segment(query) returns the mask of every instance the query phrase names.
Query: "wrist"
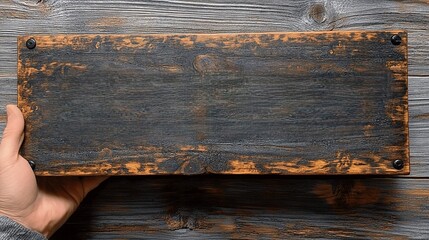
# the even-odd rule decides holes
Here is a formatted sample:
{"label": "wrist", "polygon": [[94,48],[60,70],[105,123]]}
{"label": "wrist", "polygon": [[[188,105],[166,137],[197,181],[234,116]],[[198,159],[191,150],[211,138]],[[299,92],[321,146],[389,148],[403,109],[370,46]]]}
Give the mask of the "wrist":
{"label": "wrist", "polygon": [[14,219],[4,215],[0,215],[0,239],[25,239],[44,240],[48,237],[44,235],[39,232],[29,228],[21,223]]}
{"label": "wrist", "polygon": [[56,231],[54,230],[55,222],[52,218],[47,212],[30,210],[28,214],[22,213],[19,215],[12,215],[2,211],[0,212],[0,216],[3,216],[13,221],[31,231],[36,232],[41,235],[42,235],[46,238],[48,238]]}
{"label": "wrist", "polygon": [[53,235],[52,226],[52,222],[48,216],[41,216],[38,212],[34,212],[27,216],[27,217],[16,219],[17,222],[26,227],[41,234],[47,238],[48,238]]}

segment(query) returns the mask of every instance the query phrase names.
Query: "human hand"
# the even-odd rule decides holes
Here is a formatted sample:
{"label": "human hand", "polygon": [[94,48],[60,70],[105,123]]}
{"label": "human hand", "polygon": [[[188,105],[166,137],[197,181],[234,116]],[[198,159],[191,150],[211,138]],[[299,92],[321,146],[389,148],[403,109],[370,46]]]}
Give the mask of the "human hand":
{"label": "human hand", "polygon": [[19,154],[19,150],[24,138],[24,119],[20,110],[15,105],[7,105],[7,123],[0,146],[0,214],[10,218],[30,229],[34,230],[41,233],[49,238],[73,213],[87,194],[108,177],[40,177],[36,178],[28,162]]}

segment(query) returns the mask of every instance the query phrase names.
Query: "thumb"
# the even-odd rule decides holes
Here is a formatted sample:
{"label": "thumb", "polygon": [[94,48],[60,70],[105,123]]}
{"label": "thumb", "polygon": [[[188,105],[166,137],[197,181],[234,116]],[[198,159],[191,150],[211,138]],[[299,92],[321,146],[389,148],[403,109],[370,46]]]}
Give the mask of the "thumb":
{"label": "thumb", "polygon": [[24,119],[22,114],[20,110],[14,105],[7,105],[7,123],[3,133],[3,135],[0,146],[0,153],[3,157],[7,157],[3,161],[11,160],[15,160],[15,156],[17,160],[17,158],[20,146],[21,146],[24,136],[23,132],[24,128]]}

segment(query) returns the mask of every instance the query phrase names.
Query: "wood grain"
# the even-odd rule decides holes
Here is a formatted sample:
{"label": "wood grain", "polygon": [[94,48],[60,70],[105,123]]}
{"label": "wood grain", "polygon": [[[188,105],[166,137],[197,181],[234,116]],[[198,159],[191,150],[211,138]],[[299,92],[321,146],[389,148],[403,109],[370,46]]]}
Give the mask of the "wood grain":
{"label": "wood grain", "polygon": [[[16,36],[30,33],[34,34],[83,33],[123,33],[132,34],[155,33],[187,33],[192,32],[201,33],[305,31],[358,29],[375,30],[406,29],[409,34],[409,71],[410,149],[412,176],[427,176],[429,155],[427,148],[429,136],[429,122],[423,117],[429,113],[429,103],[427,99],[429,78],[427,67],[429,52],[429,35],[427,28],[429,21],[429,7],[425,1],[409,1],[403,2],[382,0],[375,3],[369,0],[356,2],[351,0],[315,1],[304,0],[296,1],[272,1],[263,4],[258,1],[197,1],[158,1],[154,2],[124,1],[111,2],[58,0],[32,1],[2,1],[0,3],[0,58],[2,63],[0,67],[1,93],[7,95],[3,104],[16,102]],[[4,109],[0,109],[0,115],[5,115]],[[314,15],[314,11],[319,12],[320,17]],[[322,19],[316,21],[314,17]],[[5,122],[0,122],[1,127]],[[109,19],[113,20],[111,25]]]}
{"label": "wood grain", "polygon": [[[35,162],[37,175],[130,175],[219,173],[224,174],[290,174],[294,175],[337,174],[409,174],[408,137],[407,51],[407,36],[405,32],[331,32],[295,33],[156,35],[79,35],[25,36],[18,39],[18,103],[26,120],[26,133],[22,151],[24,157]],[[404,160],[404,169],[395,169],[392,162],[398,159]],[[38,45],[33,49],[28,49],[25,42],[34,38]],[[401,44],[393,45],[390,38],[395,35],[401,36]]]}
{"label": "wood grain", "polygon": [[310,179],[276,177],[222,176],[180,177],[112,178],[92,195],[93,198],[87,200],[64,228],[52,239],[235,239],[284,239],[288,238],[357,239],[426,239],[429,235],[428,181],[419,179],[382,179],[378,178]]}
{"label": "wood grain", "polygon": [[[200,229],[191,230],[193,219],[204,217],[204,211],[188,211],[183,214],[172,214],[172,228],[167,225],[165,220],[168,206],[178,202],[182,205],[193,199],[192,190],[182,189],[189,183],[198,183],[201,179],[193,177],[186,182],[179,181],[182,190],[168,189],[169,182],[173,184],[178,180],[163,182],[158,178],[145,177],[133,178],[112,178],[96,193],[90,196],[72,220],[64,226],[64,231],[59,232],[55,239],[126,239],[130,238],[169,239],[225,239],[225,226],[236,225],[226,232],[239,231],[236,238],[255,238],[271,229],[279,238],[311,238],[318,234],[324,238],[353,239],[383,238],[388,239],[428,239],[427,196],[429,169],[429,76],[428,72],[429,40],[429,3],[421,0],[394,1],[312,0],[235,1],[219,0],[199,1],[195,0],[141,1],[119,1],[24,0],[18,1],[0,0],[0,105],[16,102],[16,76],[17,36],[32,33],[48,34],[71,33],[141,34],[156,33],[201,33],[306,31],[321,30],[378,30],[405,29],[408,33],[409,57],[409,94],[411,175],[406,177],[365,180],[368,187],[377,186],[386,200],[379,204],[370,204],[353,208],[343,214],[335,214],[317,200],[310,185],[315,179],[300,178],[290,182],[286,179],[261,182],[261,176],[251,180],[240,176],[236,180],[224,179],[237,188],[228,190],[237,194],[228,199],[234,202],[230,208],[218,208],[218,221],[211,221],[206,232]],[[283,189],[287,193],[279,195],[277,203],[289,208],[274,215],[263,214],[267,209],[256,204],[246,204],[247,208],[241,208],[241,202],[248,200],[249,195],[239,196],[244,191],[252,191],[255,185],[259,190],[277,182],[281,183],[275,190]],[[333,189],[353,189],[347,184],[337,184],[335,180],[322,180]],[[267,198],[266,192],[258,190],[252,196],[258,203]],[[364,198],[367,191],[358,191],[351,195],[350,200]],[[0,130],[5,126],[5,111],[0,106]],[[242,212],[260,212],[253,218],[241,218]],[[215,188],[220,192],[224,191],[225,184]],[[258,225],[270,226],[262,232]],[[335,195],[327,193],[327,198],[335,199]],[[159,182],[162,187],[148,187]],[[158,201],[158,196],[164,196],[163,201]],[[220,181],[209,179],[215,185]],[[225,211],[229,211],[229,215],[220,215]]]}

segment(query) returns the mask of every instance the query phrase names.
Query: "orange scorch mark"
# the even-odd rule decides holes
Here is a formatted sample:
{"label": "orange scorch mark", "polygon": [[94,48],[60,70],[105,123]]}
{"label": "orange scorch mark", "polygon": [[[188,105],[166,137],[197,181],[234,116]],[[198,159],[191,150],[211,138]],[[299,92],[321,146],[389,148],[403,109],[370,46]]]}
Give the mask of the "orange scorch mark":
{"label": "orange scorch mark", "polygon": [[120,38],[114,39],[112,48],[116,50],[120,50],[123,48],[132,48],[136,49],[145,48],[149,46],[149,42],[147,38],[146,37],[142,37],[134,36],[133,37],[125,38]]}
{"label": "orange scorch mark", "polygon": [[401,73],[406,74],[407,72],[407,62],[405,61],[387,61],[386,63],[386,67],[393,72],[397,73]]}
{"label": "orange scorch mark", "polygon": [[277,173],[300,174],[326,174],[329,167],[329,163],[325,160],[321,159],[307,161],[307,164],[298,163],[302,160],[298,158],[288,161],[272,162],[263,166],[272,173]]}
{"label": "orange scorch mark", "polygon": [[201,145],[194,146],[192,145],[183,145],[185,146],[181,146],[178,148],[182,151],[195,151],[206,152],[208,150],[207,146]]}
{"label": "orange scorch mark", "polygon": [[234,174],[258,174],[261,172],[256,168],[256,164],[252,161],[235,160],[231,160],[229,163],[230,169],[228,170],[223,172],[223,173]]}
{"label": "orange scorch mark", "polygon": [[[22,113],[24,117],[24,119],[27,119],[29,115],[33,112],[33,108],[30,106],[35,104],[24,104],[26,105],[21,105],[20,108]],[[28,131],[28,129],[25,130]]]}
{"label": "orange scorch mark", "polygon": [[36,171],[36,176],[85,176],[108,175],[131,175],[129,174],[138,175],[147,175],[166,174],[166,172],[158,169],[157,163],[141,163],[134,161],[123,164],[112,164],[104,161],[98,164],[94,164],[83,166],[85,167],[79,166],[71,167],[58,172],[53,173],[49,171]]}
{"label": "orange scorch mark", "polygon": [[87,66],[83,64],[78,63],[62,62],[54,62],[47,64],[43,64],[40,68],[40,69],[29,66],[31,65],[30,63],[26,63],[25,65],[25,69],[22,77],[27,78],[32,75],[36,73],[42,73],[47,76],[52,76],[54,72],[54,71],[59,70],[64,76],[65,68],[68,67],[74,70],[84,72],[87,68]]}
{"label": "orange scorch mark", "polygon": [[336,154],[336,158],[333,162],[336,166],[337,171],[340,172],[345,172],[349,174],[360,174],[371,173],[375,170],[370,166],[367,161],[363,160],[364,159],[353,158],[349,153],[338,151]]}
{"label": "orange scorch mark", "polygon": [[129,162],[125,164],[125,168],[127,169],[129,173],[133,173],[135,174],[140,172],[141,164],[142,163],[136,162]]}
{"label": "orange scorch mark", "polygon": [[[37,49],[52,48],[60,48],[69,47],[73,49],[81,49],[88,48],[88,45],[90,45],[95,37],[99,36],[91,33],[87,35],[38,35],[34,37],[37,42]],[[23,36],[18,39],[20,46],[25,47],[25,43],[30,36]]]}
{"label": "orange scorch mark", "polygon": [[154,175],[160,173],[164,173],[164,172],[159,170],[158,167],[159,166],[155,163],[146,163],[142,164],[138,173],[138,175]]}
{"label": "orange scorch mark", "polygon": [[179,40],[180,44],[186,48],[193,48],[195,44],[195,42],[192,38],[192,35],[188,36],[178,36],[174,37],[177,38]]}
{"label": "orange scorch mark", "polygon": [[92,175],[90,176],[101,175],[106,175],[104,174],[114,175],[120,172],[120,165],[115,165],[114,167],[111,163],[103,162],[98,164],[93,164],[82,167],[83,166],[76,166],[65,169],[56,173],[52,173],[47,171],[39,172],[36,171],[36,175],[41,176],[85,176]]}
{"label": "orange scorch mark", "polygon": [[404,124],[405,126],[408,122],[407,106],[404,105],[406,104],[401,104],[401,100],[399,99],[390,99],[387,103],[385,107],[386,109],[386,115],[394,122],[404,122]]}
{"label": "orange scorch mark", "polygon": [[396,81],[400,81],[407,82],[408,80],[408,76],[407,74],[408,70],[407,61],[387,61],[386,64],[387,69],[388,69],[392,72],[392,76]]}

